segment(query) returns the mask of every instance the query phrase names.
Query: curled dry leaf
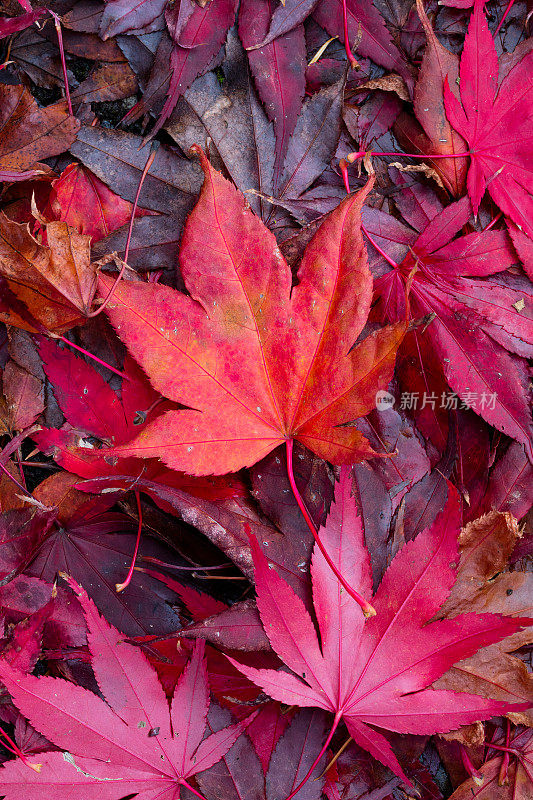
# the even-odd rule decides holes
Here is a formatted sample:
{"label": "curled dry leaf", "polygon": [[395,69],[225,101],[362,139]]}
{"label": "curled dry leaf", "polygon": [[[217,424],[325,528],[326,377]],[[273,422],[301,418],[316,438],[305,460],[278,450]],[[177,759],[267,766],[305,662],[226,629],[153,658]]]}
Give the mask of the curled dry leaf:
{"label": "curled dry leaf", "polygon": [[[422,0],[417,0],[417,11],[423,26],[427,41],[419,75],[414,91],[414,111],[425,135],[417,135],[407,118],[400,126],[399,130],[401,142],[405,139],[425,153],[454,155],[465,152],[466,144],[464,140],[452,127],[446,116],[444,101],[444,83],[448,80],[451,90],[458,95],[458,87],[456,81],[459,71],[459,59],[457,55],[449,51],[438,39],[431,25],[424,8]],[[467,158],[453,158],[428,160],[431,165],[454,196],[459,197],[464,191],[467,168]]]}
{"label": "curled dry leaf", "polygon": [[[529,572],[507,571],[507,562],[520,536],[517,522],[510,513],[491,512],[464,527],[459,537],[460,558],[457,581],[439,615],[450,617],[469,611],[477,613],[503,613],[514,616],[533,617],[533,575]],[[474,692],[483,696],[513,702],[530,699],[533,694],[533,679],[524,662],[511,652],[533,642],[533,624],[506,638],[480,650],[473,656],[457,664],[434,685],[439,688]],[[533,709],[512,713],[508,716],[516,722],[533,725]]]}

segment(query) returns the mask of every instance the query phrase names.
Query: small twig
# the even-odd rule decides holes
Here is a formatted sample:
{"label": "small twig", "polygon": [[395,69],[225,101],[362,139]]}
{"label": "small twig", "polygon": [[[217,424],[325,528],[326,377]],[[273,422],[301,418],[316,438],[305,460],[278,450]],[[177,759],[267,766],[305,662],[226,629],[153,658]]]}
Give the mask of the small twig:
{"label": "small twig", "polygon": [[142,523],[143,517],[139,491],[135,489],[135,494],[138,512],[138,528],[134,552],[128,573],[124,582],[115,584],[116,591],[119,593],[123,591],[130,584],[135,568],[135,563],[137,558],[140,542],[142,527]]}

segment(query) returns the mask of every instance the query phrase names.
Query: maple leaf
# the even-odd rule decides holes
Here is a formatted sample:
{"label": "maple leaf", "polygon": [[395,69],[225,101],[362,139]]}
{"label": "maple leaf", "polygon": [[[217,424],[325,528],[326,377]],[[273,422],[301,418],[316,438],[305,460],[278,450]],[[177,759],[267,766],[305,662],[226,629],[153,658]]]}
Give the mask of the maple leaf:
{"label": "maple leaf", "polygon": [[[239,8],[239,34],[245,48],[252,48],[247,55],[258,93],[274,126],[276,155],[272,179],[272,191],[262,190],[264,194],[276,194],[287,149],[301,108],[305,90],[305,37],[300,12],[307,17],[310,3],[290,3],[284,7],[277,4],[273,1],[245,0]],[[291,28],[277,33],[258,49],[257,44],[267,32],[268,26],[280,11],[291,16]],[[268,164],[267,160],[263,155],[262,162]],[[294,20],[294,13],[298,14],[298,19]]]}
{"label": "maple leaf", "polygon": [[43,382],[29,371],[20,366],[15,360],[10,360],[4,368],[2,376],[2,387],[7,407],[5,416],[2,414],[2,422],[8,430],[22,430],[33,424],[39,415],[44,409]]}
{"label": "maple leaf", "polygon": [[42,16],[48,12],[45,8],[40,7],[34,10],[28,10],[27,13],[14,17],[0,16],[0,39],[9,36],[30,26]]}
{"label": "maple leaf", "polygon": [[[115,501],[107,496],[92,498],[72,488],[77,478],[62,471],[47,479],[36,488],[34,496],[37,503],[51,507],[47,512],[36,513],[34,508],[0,514],[0,541],[1,545],[0,574],[3,582],[20,573],[53,582],[59,572],[68,572],[89,589],[99,607],[106,612],[107,617],[127,635],[160,634],[170,633],[180,627],[179,617],[172,605],[176,595],[150,576],[135,572],[128,592],[119,593],[115,591],[115,583],[124,578],[135,545],[134,523],[124,514],[104,510]],[[175,556],[170,549],[146,537],[142,542],[141,553],[166,561]]]}
{"label": "maple leaf", "polygon": [[[319,640],[312,619],[303,604],[270,566],[257,543],[253,542],[258,608],[272,647],[293,673],[248,667],[229,659],[242,673],[278,701],[301,706],[316,706],[335,713],[335,722],[324,747],[328,745],[336,727],[342,718],[355,742],[401,777],[406,779],[387,740],[374,726],[402,733],[426,734],[444,731],[509,710],[510,706],[472,694],[433,689],[429,686],[455,662],[519,629],[525,621],[488,614],[468,614],[428,624],[450,592],[454,582],[460,509],[458,494],[450,484],[450,500],[433,525],[402,548],[389,567],[372,601],[378,615],[366,621],[355,601],[339,585],[321,553],[315,549],[312,562],[313,598],[320,634]],[[352,584],[362,586],[365,594],[370,594],[372,578],[368,554],[364,546],[362,526],[351,490],[351,474],[344,467],[326,526],[321,533],[334,562]]]}
{"label": "maple leaf", "polygon": [[153,491],[143,481],[142,490],[151,495],[157,504],[175,514],[173,507],[166,502],[165,494],[175,489],[192,505],[196,497],[212,501],[245,496],[245,487],[237,476],[222,476],[202,478],[185,475],[165,467],[156,459],[141,461],[135,458],[118,458],[112,444],[127,442],[134,438],[146,421],[175,405],[166,401],[152,388],[143,372],[128,354],[124,361],[124,379],[119,397],[92,366],[66,349],[61,349],[49,340],[39,336],[39,351],[45,372],[53,387],[56,399],[66,418],[63,428],[42,428],[31,437],[43,453],[52,456],[58,465],[83,478],[102,480],[108,475],[120,476],[113,488],[123,487],[127,491],[142,477],[152,481]]}
{"label": "maple leaf", "polygon": [[[347,0],[347,27],[349,40],[348,44],[356,39],[361,30],[362,36],[358,48],[358,52],[371,58],[377,63],[389,69],[393,69],[410,82],[412,78],[399,50],[393,42],[392,37],[380,13],[373,3],[366,3],[361,0]],[[339,36],[340,40],[344,42],[343,12],[342,0],[320,0],[315,9],[313,15],[316,21],[332,36]]]}
{"label": "maple leaf", "polygon": [[[195,496],[179,487],[175,488],[151,481],[146,481],[141,478],[136,479],[135,485],[138,490],[146,493],[165,510],[169,510],[188,523],[193,525],[207,537],[231,559],[247,577],[253,578],[253,564],[249,546],[247,531],[251,531],[261,541],[267,541],[272,561],[299,595],[304,596],[307,590],[307,577],[304,568],[309,556],[312,539],[306,527],[300,526],[300,534],[284,535],[258,514],[255,506],[244,498],[212,499]],[[123,490],[131,490],[132,477],[122,480],[120,476],[86,481],[81,485],[85,491],[98,492],[122,486]]]}
{"label": "maple leaf", "polygon": [[[194,143],[206,146],[211,139],[231,179],[240,190],[248,190],[247,197],[253,211],[266,219],[272,212],[272,206],[261,197],[273,195],[273,171],[277,141],[286,144],[302,103],[295,97],[294,113],[288,113],[284,124],[279,124],[281,140],[276,137],[273,124],[269,122],[265,110],[272,117],[282,102],[289,103],[288,95],[293,89],[292,82],[281,84],[268,76],[263,55],[258,54],[263,66],[257,68],[269,100],[264,99],[265,111],[257,97],[248,65],[247,55],[237,35],[236,28],[228,33],[225,49],[226,59],[222,68],[224,76],[223,82],[213,71],[197,78],[185,94],[181,104],[182,108],[191,107],[177,118],[171,121],[164,127],[186,153]],[[241,5],[240,12],[241,23],[251,17],[256,23],[261,21],[256,12],[259,5],[263,17],[268,11],[263,0],[252,0],[256,6]],[[269,64],[276,60],[278,70],[290,68],[280,52],[274,46],[274,53],[269,54]],[[198,116],[202,127],[186,124],[193,114]],[[176,238],[181,238],[181,229],[175,229]],[[302,96],[305,84],[302,71]],[[241,29],[240,37],[246,41]],[[278,85],[282,94],[278,98]],[[282,165],[278,162],[278,173]],[[280,111],[279,118],[285,117]]]}
{"label": "maple leaf", "polygon": [[[367,413],[373,407],[376,389],[385,387],[391,377],[396,350],[406,327],[401,323],[373,333],[351,350],[367,319],[371,294],[371,280],[359,225],[360,209],[370,187],[343,202],[324,223],[308,247],[298,274],[299,284],[291,291],[292,275],[271,234],[246,207],[243,197],[201,156],[205,178],[200,198],[185,227],[180,255],[182,273],[190,297],[161,285],[121,282],[106,310],[120,338],[148,375],[153,386],[164,395],[192,409],[167,413],[147,426],[133,442],[116,448],[117,454],[161,458],[169,467],[195,474],[221,474],[253,464],[284,442],[297,439],[323,458],[339,463],[351,462],[375,453],[355,427],[338,427]],[[103,291],[109,291],[109,278],[100,279]]]}
{"label": "maple leaf", "polygon": [[491,473],[489,482],[484,494],[482,510],[487,511],[494,509],[502,511],[510,511],[516,518],[520,519],[526,515],[533,503],[533,465],[526,455],[523,447],[516,442],[512,442],[505,452],[496,463]]}
{"label": "maple leaf", "polygon": [[[276,704],[271,703],[263,707],[245,735],[241,737],[232,750],[216,765],[198,776],[198,783],[207,800],[237,800],[241,798],[259,800],[283,800],[298,783],[313,761],[316,750],[323,738],[325,723],[324,711],[306,709],[299,712],[290,721],[276,709],[273,725],[274,730],[263,730],[261,726],[269,723],[269,717],[261,716],[264,709],[268,710]],[[320,773],[322,765],[317,765],[313,779],[299,795],[299,800],[320,800],[324,778]],[[209,729],[215,731],[227,724],[231,719],[229,712],[212,704],[207,722]],[[257,734],[252,737],[252,725]]]}
{"label": "maple leaf", "polygon": [[532,282],[533,280],[533,240],[522,231],[519,230],[514,224],[510,223],[509,226],[509,231],[516,251],[522,263],[524,270]]}
{"label": "maple leaf", "polygon": [[495,202],[520,228],[533,236],[533,132],[531,108],[533,101],[533,85],[530,79],[533,66],[533,51],[529,52],[517,62],[502,63],[500,81],[498,77],[498,62],[496,49],[485,18],[483,0],[476,0],[465,41],[460,67],[460,103],[447,82],[444,87],[444,97],[447,117],[454,128],[468,142],[471,161],[467,178],[467,188],[476,215],[486,188]]}
{"label": "maple leaf", "polygon": [[[415,380],[423,391],[430,389],[440,395],[438,383],[429,376],[443,374],[455,393],[489,423],[524,444],[529,457],[533,459],[530,406],[525,362],[515,356],[528,357],[533,351],[533,329],[531,309],[531,285],[526,281],[506,280],[502,272],[514,264],[516,258],[505,231],[492,230],[472,233],[453,239],[454,235],[469,221],[471,211],[469,199],[465,197],[443,209],[438,203],[432,210],[432,217],[418,236],[392,217],[373,209],[365,211],[365,226],[373,241],[391,251],[391,241],[400,245],[398,262],[388,261],[394,266],[375,280],[375,295],[379,302],[373,313],[377,320],[396,321],[405,315],[405,287],[411,276],[410,308],[413,319],[430,316],[431,322],[420,331],[416,330],[409,335],[415,343],[405,342],[416,360]],[[419,387],[409,385],[409,392]]]}
{"label": "maple leaf", "polygon": [[[142,372],[131,357],[127,356],[124,363],[124,373],[127,378],[123,383],[120,399],[93,367],[67,349],[60,349],[54,342],[40,337],[39,350],[45,372],[53,386],[56,399],[70,427],[43,429],[35,434],[35,441],[42,451],[51,454],[61,466],[85,478],[102,477],[107,474],[137,475],[141,469],[134,459],[118,459],[114,453],[110,455],[113,444],[127,442],[137,435],[139,428],[160,404],[161,397],[150,385]],[[149,470],[152,475],[162,470],[159,463]],[[98,439],[101,446],[95,446],[90,437]]]}
{"label": "maple leaf", "polygon": [[[129,222],[134,205],[113,192],[95,175],[81,164],[70,164],[52,184],[50,202],[51,210],[55,218],[78,230],[82,234],[90,235],[93,244]],[[137,208],[136,218],[151,212]]]}
{"label": "maple leaf", "polygon": [[27,675],[13,668],[4,660],[0,661],[0,678],[10,693],[15,705],[37,730],[52,741],[62,752],[39,754],[40,772],[31,770],[17,760],[5,764],[0,774],[0,790],[6,798],[15,798],[22,790],[27,800],[44,800],[56,798],[59,787],[73,798],[91,798],[117,800],[131,793],[160,798],[178,798],[180,786],[188,786],[191,777],[215,764],[232,746],[255,715],[203,738],[209,704],[209,694],[203,644],[196,643],[192,657],[177,684],[170,708],[159,680],[140,649],[124,642],[121,634],[102,617],[84,591],[69,578],[69,583],[81,602],[86,619],[92,667],[104,700],[87,690],[65,680]]}

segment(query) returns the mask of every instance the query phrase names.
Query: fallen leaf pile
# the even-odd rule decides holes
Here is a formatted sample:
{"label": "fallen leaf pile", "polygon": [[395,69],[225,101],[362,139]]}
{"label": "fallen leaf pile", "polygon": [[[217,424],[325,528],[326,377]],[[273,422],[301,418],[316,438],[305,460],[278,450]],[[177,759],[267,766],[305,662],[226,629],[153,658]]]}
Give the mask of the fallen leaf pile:
{"label": "fallen leaf pile", "polygon": [[5,0],[0,18],[0,799],[49,800],[526,800],[533,798],[532,560],[533,436],[531,413],[533,334],[533,48],[526,0],[486,4],[481,0],[58,0],[40,7],[27,0]]}

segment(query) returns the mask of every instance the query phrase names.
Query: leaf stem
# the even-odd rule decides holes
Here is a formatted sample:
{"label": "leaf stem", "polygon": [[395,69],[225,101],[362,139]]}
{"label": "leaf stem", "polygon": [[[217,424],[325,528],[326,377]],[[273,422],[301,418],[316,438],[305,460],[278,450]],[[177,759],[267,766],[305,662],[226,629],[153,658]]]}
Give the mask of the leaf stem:
{"label": "leaf stem", "polygon": [[[170,570],[181,571],[205,571],[222,569],[234,566],[233,562],[229,561],[218,565],[204,566],[200,565],[192,566],[182,566],[175,564],[164,562],[154,557],[144,556],[141,560]],[[138,569],[143,569],[139,567]]]}
{"label": "leaf stem", "polygon": [[415,158],[429,159],[452,158],[462,158],[471,156],[470,152],[461,153],[439,154],[431,154],[396,152],[379,152],[368,150],[370,151],[359,151],[348,154],[347,160],[350,164],[357,160],[366,156],[397,156]]}
{"label": "leaf stem", "polygon": [[515,0],[509,0],[508,4],[502,17],[502,18],[499,23],[494,34],[494,38],[498,34],[505,20],[511,9],[514,4]]}
{"label": "leaf stem", "polygon": [[386,254],[373,238],[367,229],[361,224],[361,229],[372,245],[379,253],[389,264],[391,266],[396,269],[399,265],[390,257]]}
{"label": "leaf stem", "polygon": [[495,749],[499,751],[512,754],[519,757],[520,755],[519,751],[513,748],[508,747],[500,745],[497,745],[493,743],[487,743],[486,746],[489,750],[491,749]]}
{"label": "leaf stem", "polygon": [[134,220],[143,184],[155,158],[156,151],[153,147],[144,166],[134,200],[134,202],[129,226],[128,235],[125,248],[124,261],[127,261],[129,255],[129,251]]}
{"label": "leaf stem", "polygon": [[348,60],[352,68],[355,69],[359,67],[358,63],[353,54],[350,47],[348,27],[347,12],[347,4],[346,0],[342,0],[343,22],[344,41],[345,51]]}
{"label": "leaf stem", "polygon": [[201,800],[206,800],[206,798],[199,792],[190,785],[184,778],[180,778],[179,783],[184,786],[190,791],[197,797]]}
{"label": "leaf stem", "polygon": [[[118,284],[122,278],[126,268],[128,266],[126,260],[124,259],[121,266],[120,270],[116,278],[107,295],[100,305],[96,310],[89,313],[87,315],[88,318],[93,318],[99,315],[106,307],[111,299],[114,292]],[[118,256],[115,256],[116,260],[119,261]]]}
{"label": "leaf stem", "polygon": [[[388,263],[394,268],[398,268],[398,264],[386,254],[374,240],[366,228],[361,223],[361,229],[373,246]],[[339,168],[340,168],[346,192],[350,194],[351,190],[350,188],[347,163],[343,158],[339,162]]]}
{"label": "leaf stem", "polygon": [[122,378],[126,380],[131,380],[129,376],[113,367],[106,362],[97,357],[78,345],[69,340],[62,335],[58,335],[57,338],[64,343],[70,346],[79,352],[103,366]]}
{"label": "leaf stem", "polygon": [[348,195],[351,191],[349,181],[348,171],[348,167],[347,163],[345,159],[341,159],[339,162],[339,166],[343,180],[344,186]]}
{"label": "leaf stem", "polygon": [[65,87],[65,95],[70,116],[74,116],[71,100],[67,74],[65,55],[62,36],[61,23],[60,17],[54,12],[49,9],[47,9],[52,16],[53,17],[58,39],[62,69]]}
{"label": "leaf stem", "polygon": [[14,755],[20,758],[24,764],[38,773],[41,771],[42,765],[40,764],[33,764],[29,762],[26,756],[18,746],[4,730],[0,725],[0,737],[4,738],[6,742],[2,742],[3,747]]}
{"label": "leaf stem", "polygon": [[337,712],[331,729],[322,748],[304,778],[297,786],[284,800],[291,800],[307,782],[312,774],[315,768],[326,751],[330,743],[342,717],[342,712]]}
{"label": "leaf stem", "polygon": [[478,786],[482,785],[484,781],[483,777],[479,771],[475,767],[471,760],[468,752],[465,746],[461,742],[459,744],[463,765],[466,771],[473,780]]}
{"label": "leaf stem", "polygon": [[491,222],[486,225],[482,230],[482,232],[490,231],[493,227],[499,220],[503,215],[503,212],[500,211],[494,218]]}
{"label": "leaf stem", "polygon": [[135,568],[135,563],[137,558],[140,542],[143,520],[142,510],[139,491],[135,489],[135,494],[138,512],[138,528],[136,542],[132,559],[128,573],[124,582],[115,584],[115,586],[117,593],[122,592],[130,584]]}
{"label": "leaf stem", "polygon": [[155,150],[152,150],[147,160],[140,179],[135,198],[131,214],[127,238],[125,248],[124,257],[122,265],[118,275],[103,302],[96,310],[86,315],[90,318],[95,317],[101,313],[107,306],[116,288],[122,277],[127,266],[127,260],[129,255],[129,251],[135,216],[140,195],[145,178],[155,158]]}
{"label": "leaf stem", "polygon": [[[510,752],[506,751],[503,755],[502,761],[499,772],[498,779],[498,785],[503,786],[507,781],[507,775],[510,762]],[[510,723],[508,719],[506,721],[506,738],[505,742],[506,748],[510,748]]]}
{"label": "leaf stem", "polygon": [[353,739],[350,735],[343,744],[337,751],[330,760],[324,769],[319,777],[325,776],[331,768],[337,761],[353,740]]}
{"label": "leaf stem", "polygon": [[349,585],[336,566],[329,555],[322,541],[297,487],[295,480],[293,468],[293,439],[286,439],[287,471],[290,485],[297,503],[319,549],[329,566],[343,587],[349,594],[360,606],[366,618],[377,615],[375,609],[362,596],[359,592]]}
{"label": "leaf stem", "polygon": [[[20,489],[21,489],[25,496],[30,497],[32,496],[24,486],[20,483],[17,480],[9,471],[4,465],[0,463],[0,468],[9,479]],[[18,462],[21,463],[23,462]]]}

